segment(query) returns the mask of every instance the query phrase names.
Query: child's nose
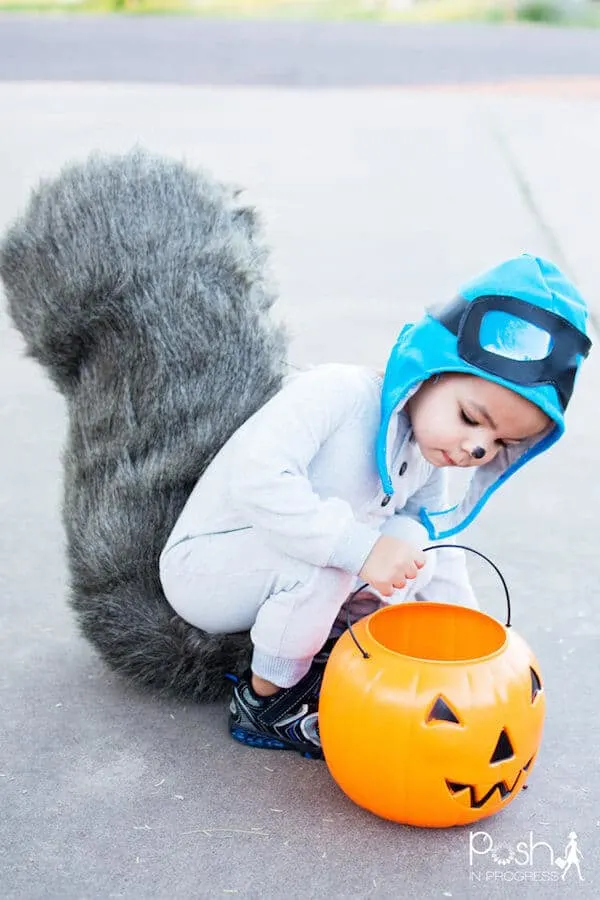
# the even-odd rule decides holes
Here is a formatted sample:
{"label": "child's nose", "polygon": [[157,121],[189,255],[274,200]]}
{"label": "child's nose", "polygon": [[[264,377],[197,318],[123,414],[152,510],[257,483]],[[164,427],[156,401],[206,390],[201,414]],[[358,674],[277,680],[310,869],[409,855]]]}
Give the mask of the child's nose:
{"label": "child's nose", "polygon": [[491,457],[491,448],[483,435],[479,434],[476,439],[471,435],[464,441],[461,450],[468,455],[472,463],[478,463]]}

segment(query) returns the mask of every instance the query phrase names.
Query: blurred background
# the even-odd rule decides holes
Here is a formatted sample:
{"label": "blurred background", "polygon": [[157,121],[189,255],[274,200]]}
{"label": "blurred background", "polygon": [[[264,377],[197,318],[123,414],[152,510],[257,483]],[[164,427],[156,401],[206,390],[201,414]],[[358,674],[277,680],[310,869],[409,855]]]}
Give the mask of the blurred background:
{"label": "blurred background", "polygon": [[311,19],[434,22],[463,21],[506,22],[524,21],[591,26],[600,26],[600,2],[596,0],[0,0],[0,10],[39,12],[112,12],[134,14],[176,14],[257,18],[261,17],[297,19]]}

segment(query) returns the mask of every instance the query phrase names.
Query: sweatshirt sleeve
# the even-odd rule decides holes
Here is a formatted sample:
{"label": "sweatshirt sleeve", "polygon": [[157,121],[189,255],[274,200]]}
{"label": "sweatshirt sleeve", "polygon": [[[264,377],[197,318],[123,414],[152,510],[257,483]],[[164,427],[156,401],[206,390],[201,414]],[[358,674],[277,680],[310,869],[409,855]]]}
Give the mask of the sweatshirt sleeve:
{"label": "sweatshirt sleeve", "polygon": [[369,386],[362,371],[351,366],[328,365],[317,367],[294,378],[242,427],[240,437],[241,458],[232,475],[231,487],[236,504],[262,533],[269,544],[288,555],[321,567],[332,566],[357,574],[380,535],[376,528],[357,521],[349,503],[338,497],[322,498],[315,492],[309,478],[309,464],[325,442],[343,423],[365,414],[366,405],[373,402],[368,396]]}
{"label": "sweatshirt sleeve", "polygon": [[[446,547],[436,552],[436,564],[433,577],[421,593],[417,594],[417,599],[454,604],[477,609],[479,605],[472,587],[468,573],[465,553],[462,549],[454,547]],[[449,504],[447,474],[444,468],[433,468],[431,475],[425,484],[409,500],[402,511],[403,515],[408,515],[420,522],[420,509],[424,507],[433,512],[447,509]],[[455,538],[450,538],[443,541],[444,544],[455,544]]]}

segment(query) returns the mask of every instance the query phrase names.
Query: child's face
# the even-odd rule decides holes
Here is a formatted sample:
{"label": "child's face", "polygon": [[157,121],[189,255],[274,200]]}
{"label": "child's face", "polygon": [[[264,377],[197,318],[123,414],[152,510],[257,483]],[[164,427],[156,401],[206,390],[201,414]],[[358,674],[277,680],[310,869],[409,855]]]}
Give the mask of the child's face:
{"label": "child's face", "polygon": [[[416,440],[425,459],[436,467],[451,466],[467,467],[484,465],[494,458],[503,445],[515,444],[527,438],[542,434],[550,426],[550,420],[538,407],[516,393],[498,384],[476,376],[448,373],[439,376],[438,380],[430,379],[422,385],[408,403],[407,408]],[[471,455],[476,447],[486,452],[477,459]]]}

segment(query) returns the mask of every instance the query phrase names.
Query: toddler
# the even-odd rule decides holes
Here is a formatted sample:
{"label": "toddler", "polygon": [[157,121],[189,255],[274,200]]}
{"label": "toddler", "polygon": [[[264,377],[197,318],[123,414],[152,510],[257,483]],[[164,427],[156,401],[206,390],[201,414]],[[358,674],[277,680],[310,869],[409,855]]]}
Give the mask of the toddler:
{"label": "toddler", "polygon": [[[461,549],[422,553],[431,542],[450,539],[471,523],[493,492],[524,464],[551,446],[564,431],[564,416],[579,366],[591,347],[586,332],[587,307],[576,289],[554,264],[527,254],[509,260],[465,284],[453,301],[430,309],[418,323],[405,326],[392,350],[384,375],[356,365],[321,365],[290,378],[281,390],[235,432],[201,476],[173,529],[160,558],[160,577],[167,600],[182,618],[209,633],[250,631],[254,651],[250,671],[233,686],[229,728],[234,738],[248,745],[295,750],[312,757],[321,756],[317,712],[321,679],[336,621],[347,598],[363,582],[367,587],[358,595],[362,614],[383,603],[422,600],[476,605]],[[458,505],[448,509],[447,472],[451,467],[470,467],[475,471]]]}

